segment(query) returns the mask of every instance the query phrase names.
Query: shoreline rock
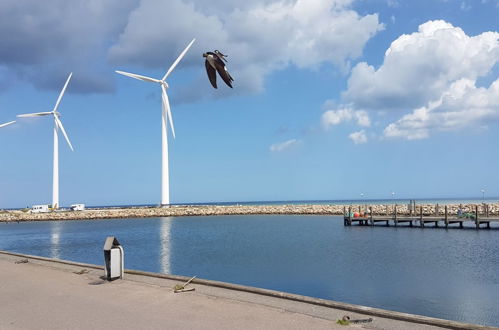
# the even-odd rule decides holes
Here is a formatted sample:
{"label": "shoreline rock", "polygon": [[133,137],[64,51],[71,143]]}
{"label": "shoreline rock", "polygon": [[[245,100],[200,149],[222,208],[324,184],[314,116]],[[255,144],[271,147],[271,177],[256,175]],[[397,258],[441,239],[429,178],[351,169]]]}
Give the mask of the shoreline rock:
{"label": "shoreline rock", "polygon": [[[40,221],[59,220],[86,220],[130,218],[167,217],[197,216],[238,215],[342,215],[350,209],[353,212],[368,212],[370,206],[374,215],[392,215],[396,206],[398,215],[410,215],[409,205],[363,205],[355,204],[353,205],[239,205],[223,206],[219,205],[191,206],[174,206],[165,208],[157,207],[104,208],[100,209],[89,209],[82,211],[58,211],[46,213],[34,213],[18,210],[5,210],[0,212],[0,222]],[[413,215],[419,215],[422,208],[423,215],[444,215],[446,205],[449,216],[456,215],[460,208],[463,213],[474,212],[478,205],[479,214],[485,215],[488,210],[489,215],[499,215],[499,203],[493,204],[448,204],[444,205],[434,204],[427,204],[417,205]]]}

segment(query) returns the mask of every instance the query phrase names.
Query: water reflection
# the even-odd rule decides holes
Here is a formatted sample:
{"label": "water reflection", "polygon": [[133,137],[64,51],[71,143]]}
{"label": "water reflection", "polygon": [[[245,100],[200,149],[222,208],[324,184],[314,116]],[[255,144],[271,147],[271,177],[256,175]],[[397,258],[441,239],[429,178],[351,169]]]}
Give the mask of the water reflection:
{"label": "water reflection", "polygon": [[171,274],[170,263],[170,242],[171,222],[172,218],[162,217],[161,219],[159,232],[160,236],[160,256],[159,260],[161,272],[167,274]]}
{"label": "water reflection", "polygon": [[54,221],[13,224],[0,224],[0,249],[23,253],[96,264],[102,264],[102,248],[105,237],[114,235],[125,246],[125,268],[211,279],[296,293],[316,297],[467,322],[499,326],[499,316],[497,309],[499,293],[499,275],[497,259],[499,252],[498,229],[485,230],[463,229],[439,229],[360,227],[344,227],[341,217],[313,216],[213,216],[203,217],[160,218],[62,222]]}
{"label": "water reflection", "polygon": [[57,259],[61,259],[60,254],[61,249],[60,248],[60,239],[62,228],[62,222],[58,221],[52,221],[50,227],[51,232],[50,235],[50,257],[53,258]]}

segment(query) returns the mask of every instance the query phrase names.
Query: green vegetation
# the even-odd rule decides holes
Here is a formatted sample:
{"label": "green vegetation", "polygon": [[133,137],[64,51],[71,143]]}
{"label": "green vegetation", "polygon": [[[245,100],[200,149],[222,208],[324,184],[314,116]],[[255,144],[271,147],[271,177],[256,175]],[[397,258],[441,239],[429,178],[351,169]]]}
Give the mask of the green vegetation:
{"label": "green vegetation", "polygon": [[350,321],[348,320],[346,320],[338,319],[336,323],[342,325],[350,325]]}

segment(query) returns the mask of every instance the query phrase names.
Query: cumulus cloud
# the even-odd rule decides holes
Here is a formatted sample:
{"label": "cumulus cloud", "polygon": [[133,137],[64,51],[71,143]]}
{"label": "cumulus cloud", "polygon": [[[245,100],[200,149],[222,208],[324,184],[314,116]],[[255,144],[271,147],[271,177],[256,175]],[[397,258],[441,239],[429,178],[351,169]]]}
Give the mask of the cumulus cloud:
{"label": "cumulus cloud", "polygon": [[499,32],[485,32],[479,35],[471,37],[465,34],[463,30],[444,21],[428,21],[419,26],[418,32],[407,35],[402,35],[392,43],[386,52],[383,64],[377,69],[364,62],[357,64],[353,69],[348,82],[348,88],[342,95],[345,101],[350,102],[357,108],[375,110],[407,110],[424,106],[431,100],[438,99],[449,87],[454,82],[463,78],[474,80],[487,74],[499,59]]}
{"label": "cumulus cloud", "polygon": [[301,144],[301,141],[296,139],[291,139],[283,142],[272,144],[270,147],[270,151],[273,152],[281,152],[285,150],[288,150]]}
{"label": "cumulus cloud", "polygon": [[366,134],[364,130],[359,131],[355,132],[354,132],[349,135],[349,138],[356,144],[360,144],[367,143],[367,138]]}
{"label": "cumulus cloud", "polygon": [[467,79],[461,79],[452,84],[447,91],[443,93],[439,100],[432,102],[427,106],[416,109],[411,113],[404,116],[396,122],[388,125],[384,130],[384,137],[389,138],[403,138],[411,140],[429,138],[431,131],[446,131],[464,129],[467,127],[479,125],[485,125],[492,120],[499,120],[499,79],[492,83],[489,88],[477,88],[474,81]]}
{"label": "cumulus cloud", "polygon": [[117,0],[101,1],[97,0],[81,1],[49,0],[45,1],[31,0],[6,0],[0,2],[0,65],[7,69],[11,76],[31,82],[35,87],[43,89],[61,89],[61,83],[71,71],[75,72],[70,91],[85,92],[108,92],[114,87],[104,60],[109,41],[122,29],[127,20],[127,12],[134,7],[135,0]]}
{"label": "cumulus cloud", "polygon": [[[259,91],[263,89],[265,76],[274,70],[293,64],[301,68],[314,68],[323,63],[330,63],[344,68],[349,61],[360,56],[365,43],[375,34],[383,28],[376,14],[361,16],[349,8],[352,0],[250,1],[240,8],[236,6],[230,7],[221,15],[221,10],[211,9],[202,1],[184,2],[180,0],[163,1],[159,0],[142,0],[139,7],[132,12],[126,27],[116,43],[109,50],[109,61],[125,64],[134,64],[165,69],[167,63],[175,58],[181,48],[193,37],[197,38],[196,44],[186,57],[184,65],[194,65],[201,61],[200,54],[215,47],[229,54],[229,66],[239,90],[252,91]],[[222,5],[211,2],[210,7],[221,8]],[[189,89],[195,93],[199,93],[199,89]]]}
{"label": "cumulus cloud", "polygon": [[[429,21],[420,25],[417,32],[402,35],[392,42],[386,51],[383,63],[377,69],[365,62],[358,63],[352,70],[346,89],[342,94],[342,101],[350,106],[344,109],[327,111],[320,117],[324,128],[353,120],[357,111],[364,111],[371,116],[382,113],[392,112],[391,116],[402,113],[400,119],[386,125],[383,134],[383,138],[400,138],[412,140],[428,138],[436,131],[447,131],[463,129],[472,126],[485,126],[489,121],[499,119],[498,79],[488,87],[477,87],[477,78],[490,76],[499,61],[499,32],[485,32],[475,36],[467,36],[462,29],[444,21]],[[353,141],[362,142],[365,135],[360,131],[349,135]],[[361,121],[357,118],[359,126]]]}
{"label": "cumulus cloud", "polygon": [[[301,68],[315,68],[326,62],[341,67],[348,67],[350,61],[360,56],[367,41],[384,27],[379,21],[377,14],[362,16],[350,8],[353,0],[260,0],[207,2],[200,0],[95,0],[81,1],[49,0],[5,0],[0,3],[0,66],[4,66],[19,79],[31,82],[38,88],[60,89],[59,82],[72,70],[75,74],[70,91],[91,92],[104,92],[112,90],[114,76],[111,71],[117,66],[141,66],[164,71],[192,38],[196,37],[197,41],[182,63],[183,67],[196,66],[201,75],[203,71],[201,53],[216,48],[229,53],[230,66],[239,92],[262,91],[265,77],[273,71],[291,64]],[[190,88],[190,92],[207,93],[210,89]]]}
{"label": "cumulus cloud", "polygon": [[365,127],[369,127],[371,123],[367,112],[362,110],[354,110],[350,108],[343,108],[338,110],[329,110],[324,112],[321,118],[321,123],[323,128],[327,129],[333,126],[338,125],[344,122],[348,122],[354,120],[356,121],[357,125]]}

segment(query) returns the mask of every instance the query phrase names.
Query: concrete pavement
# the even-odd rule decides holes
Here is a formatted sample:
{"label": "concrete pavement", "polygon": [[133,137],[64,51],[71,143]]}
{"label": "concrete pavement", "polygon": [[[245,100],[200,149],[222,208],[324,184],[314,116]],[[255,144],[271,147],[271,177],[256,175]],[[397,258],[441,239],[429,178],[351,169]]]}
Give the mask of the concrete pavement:
{"label": "concrete pavement", "polygon": [[[173,286],[183,281],[137,274],[126,274],[125,279],[108,282],[102,279],[103,270],[89,265],[70,263],[61,263],[43,259],[0,253],[0,329],[288,329],[338,329],[355,328],[378,329],[435,329],[439,327],[351,312],[339,309],[248,292],[195,283],[191,285],[196,291],[182,293],[173,293]],[[373,323],[344,326],[336,324],[336,320],[347,314],[352,318],[373,318]]]}

